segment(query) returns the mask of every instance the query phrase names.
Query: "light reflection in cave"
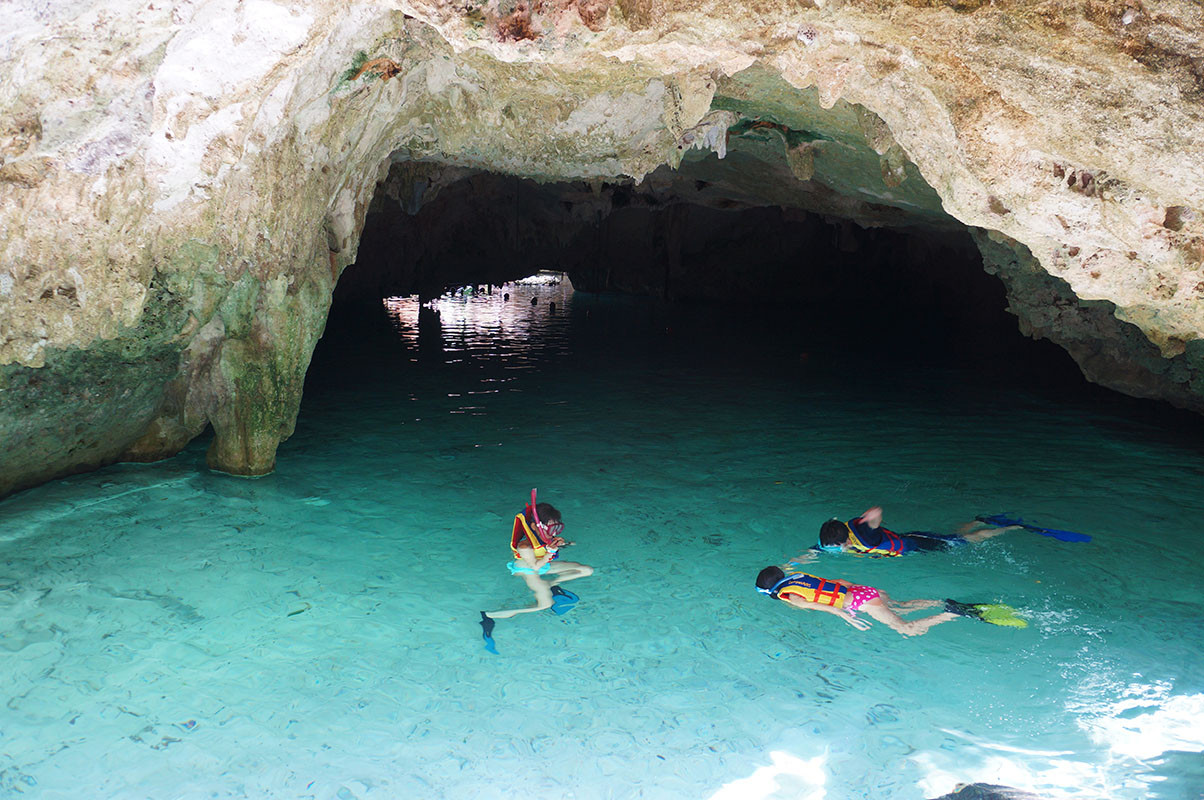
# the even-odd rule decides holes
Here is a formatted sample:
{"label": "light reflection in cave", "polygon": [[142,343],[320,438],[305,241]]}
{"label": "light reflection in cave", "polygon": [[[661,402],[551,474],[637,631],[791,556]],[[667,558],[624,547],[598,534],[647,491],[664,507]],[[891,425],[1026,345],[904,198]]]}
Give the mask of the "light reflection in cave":
{"label": "light reflection in cave", "polygon": [[[521,281],[490,287],[467,287],[447,293],[423,305],[415,296],[386,297],[382,302],[387,315],[402,341],[413,350],[412,361],[421,361],[424,357],[436,358],[448,364],[463,363],[467,357],[497,359],[505,362],[505,369],[532,369],[529,357],[534,347],[559,349],[565,346],[561,338],[550,334],[557,326],[557,315],[567,313],[574,290],[566,274],[539,273]],[[481,391],[498,391],[493,388]]]}

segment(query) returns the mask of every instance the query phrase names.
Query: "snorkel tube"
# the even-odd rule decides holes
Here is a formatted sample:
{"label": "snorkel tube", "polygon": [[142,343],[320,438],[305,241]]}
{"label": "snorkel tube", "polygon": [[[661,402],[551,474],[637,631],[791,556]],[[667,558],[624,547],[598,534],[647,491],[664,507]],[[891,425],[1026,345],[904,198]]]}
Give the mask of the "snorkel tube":
{"label": "snorkel tube", "polygon": [[564,526],[562,522],[546,524],[539,519],[537,508],[536,495],[537,491],[534,487],[531,492],[531,500],[528,506],[534,526],[544,547],[551,552],[556,552],[558,548],[549,544],[550,540],[558,537]]}
{"label": "snorkel tube", "polygon": [[528,507],[531,513],[534,525],[542,532],[546,532],[546,527],[541,522],[538,517],[536,496],[537,492],[537,488],[532,488],[531,493],[531,499]]}

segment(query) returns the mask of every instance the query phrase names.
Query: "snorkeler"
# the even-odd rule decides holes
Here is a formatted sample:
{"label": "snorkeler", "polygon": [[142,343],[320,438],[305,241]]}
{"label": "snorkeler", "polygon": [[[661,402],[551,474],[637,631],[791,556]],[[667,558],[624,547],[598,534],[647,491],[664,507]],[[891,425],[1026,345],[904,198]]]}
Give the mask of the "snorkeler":
{"label": "snorkeler", "polygon": [[[525,506],[524,511],[515,515],[510,546],[514,557],[508,564],[511,573],[522,578],[534,595],[536,603],[529,607],[482,612],[483,628],[485,619],[506,619],[522,613],[528,613],[555,607],[556,589],[561,583],[591,575],[594,568],[575,562],[558,560],[560,548],[573,544],[561,538],[564,526],[560,512],[548,503],[536,503],[536,493],[533,488],[530,503]],[[576,598],[569,593],[560,589],[559,597]],[[541,575],[550,575],[551,581],[545,581]]]}
{"label": "snorkeler", "polygon": [[920,636],[933,626],[955,619],[957,614],[944,612],[918,620],[904,620],[894,609],[909,611],[938,607],[942,604],[935,600],[919,600],[897,603],[872,587],[858,585],[842,580],[830,580],[800,572],[787,576],[779,566],[767,566],[758,574],[756,584],[758,591],[804,610],[816,610],[834,614],[860,631],[871,628],[871,622],[856,615],[859,610],[905,636]]}
{"label": "snorkeler", "polygon": [[842,552],[875,557],[895,557],[914,552],[945,550],[960,544],[982,541],[1005,532],[1020,529],[1018,525],[995,526],[980,520],[963,525],[960,533],[944,534],[918,531],[900,534],[881,526],[883,511],[879,505],[868,509],[861,515],[846,522],[834,518],[821,525],[818,544],[805,553],[792,559],[793,563],[807,563],[815,559],[819,552]]}
{"label": "snorkeler", "polygon": [[[943,601],[921,599],[902,602],[897,602],[875,588],[840,580],[831,580],[801,572],[788,575],[778,566],[768,566],[757,575],[756,584],[758,591],[802,609],[823,611],[840,617],[860,631],[871,628],[870,622],[857,616],[858,610],[907,637],[922,635],[934,626],[962,616],[1008,627],[1027,627],[1027,623],[1018,617],[1010,607],[999,604],[968,604],[950,600]],[[944,607],[943,612],[920,619],[906,621],[897,612],[909,613],[917,610]]]}

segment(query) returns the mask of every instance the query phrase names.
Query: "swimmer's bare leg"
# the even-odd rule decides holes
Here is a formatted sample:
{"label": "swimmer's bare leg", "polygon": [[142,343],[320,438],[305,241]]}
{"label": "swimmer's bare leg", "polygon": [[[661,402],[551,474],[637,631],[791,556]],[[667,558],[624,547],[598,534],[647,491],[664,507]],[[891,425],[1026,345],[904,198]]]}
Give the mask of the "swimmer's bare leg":
{"label": "swimmer's bare leg", "polygon": [[957,615],[945,612],[917,620],[904,620],[894,612],[879,598],[874,598],[861,606],[858,610],[863,611],[872,618],[885,624],[904,636],[915,636],[922,635],[934,626],[955,619]]}
{"label": "swimmer's bare leg", "polygon": [[890,609],[903,613],[907,613],[919,610],[939,607],[943,607],[943,602],[933,599],[917,599],[906,601],[897,601],[880,593]]}
{"label": "swimmer's bare leg", "polygon": [[918,610],[937,607],[943,607],[943,603],[937,600],[923,599],[919,599],[904,601],[897,601],[886,593],[879,590],[879,596],[889,609],[899,613],[907,613]]}
{"label": "swimmer's bare leg", "polygon": [[595,572],[592,567],[575,562],[563,561],[553,561],[548,564],[548,572],[556,577],[550,582],[549,586],[556,586],[562,583],[591,575]]}
{"label": "swimmer's bare leg", "polygon": [[533,606],[515,609],[508,609],[486,612],[486,616],[495,619],[503,619],[510,618],[518,614],[540,611],[552,607],[552,600],[551,585],[535,574],[520,574],[521,577],[534,594],[536,602]]}
{"label": "swimmer's bare leg", "polygon": [[[961,534],[962,538],[969,542],[980,542],[998,535],[1015,530],[1021,530],[1022,526],[1017,525],[1003,526],[1001,527],[979,522],[977,524],[981,526],[976,529],[972,529],[968,526]],[[973,526],[973,523],[967,525]]]}

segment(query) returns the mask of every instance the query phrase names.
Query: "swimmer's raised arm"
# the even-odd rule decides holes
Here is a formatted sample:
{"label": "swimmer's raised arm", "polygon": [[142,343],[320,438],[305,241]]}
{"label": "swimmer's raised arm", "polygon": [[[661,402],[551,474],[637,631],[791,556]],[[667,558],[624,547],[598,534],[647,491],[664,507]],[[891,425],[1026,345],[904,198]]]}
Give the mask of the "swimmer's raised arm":
{"label": "swimmer's raised arm", "polygon": [[879,506],[875,506],[868,509],[860,516],[860,520],[872,528],[877,528],[881,526],[883,515],[883,509]]}

